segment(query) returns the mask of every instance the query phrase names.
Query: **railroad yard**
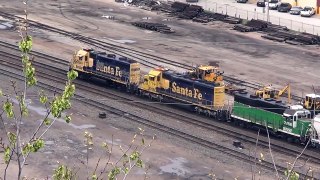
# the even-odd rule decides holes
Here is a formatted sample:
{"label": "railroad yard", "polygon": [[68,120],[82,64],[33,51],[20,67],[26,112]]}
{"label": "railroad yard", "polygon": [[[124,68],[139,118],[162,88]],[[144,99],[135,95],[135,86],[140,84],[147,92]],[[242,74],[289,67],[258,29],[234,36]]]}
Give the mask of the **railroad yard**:
{"label": "railroad yard", "polygon": [[[84,47],[107,51],[116,54],[129,57],[139,62],[143,73],[147,73],[153,67],[160,65],[179,72],[183,72],[195,65],[219,64],[226,81],[244,88],[258,88],[263,85],[272,84],[276,87],[282,87],[290,83],[294,101],[308,93],[313,93],[313,86],[320,91],[319,45],[296,45],[272,41],[261,37],[261,32],[242,33],[233,29],[234,24],[218,21],[202,23],[181,19],[163,12],[146,10],[135,6],[125,6],[112,0],[75,1],[67,0],[37,0],[29,2],[30,33],[34,39],[34,47],[32,53],[36,58],[34,63],[40,80],[39,87],[49,90],[62,88],[73,53]],[[275,179],[274,169],[268,146],[268,139],[265,132],[260,133],[258,146],[256,147],[257,132],[215,120],[167,105],[140,98],[103,85],[99,82],[76,81],[76,95],[73,101],[72,114],[73,119],[71,124],[66,126],[63,120],[58,120],[46,135],[46,147],[41,152],[33,155],[37,158],[29,161],[24,172],[26,176],[42,179],[52,174],[52,169],[57,167],[57,161],[73,166],[85,158],[85,148],[83,144],[83,132],[88,131],[93,133],[95,142],[105,142],[126,147],[139,126],[146,130],[146,141],[150,142],[156,133],[156,140],[143,154],[144,162],[149,166],[148,175],[150,179],[210,179],[208,173],[214,173],[217,179],[252,179],[253,156],[263,153],[265,160],[259,166],[261,174],[255,174],[258,179]],[[0,87],[5,92],[10,92],[10,78],[21,82],[19,51],[15,46],[19,39],[16,20],[23,15],[23,6],[21,2],[7,1],[0,4],[0,60],[1,82]],[[297,154],[302,151],[304,146],[271,137],[272,150],[279,174],[283,175],[288,162],[293,162]],[[297,164],[299,173],[306,173],[309,167],[313,168],[313,177],[320,178],[320,167],[319,150],[310,148],[306,150]],[[44,111],[37,100],[30,96],[32,103],[30,115],[34,119],[40,118]],[[94,168],[101,152],[95,149],[91,156],[90,168]],[[144,171],[138,170],[129,175],[129,179],[143,179]],[[26,122],[26,131],[34,129],[37,122]],[[108,116],[104,120],[97,116],[104,111]],[[243,147],[239,148],[232,145],[239,140]],[[121,152],[115,149],[113,157],[121,156]],[[4,170],[4,165],[0,163],[0,173]],[[79,175],[85,175],[86,171],[79,171]],[[37,95],[37,89],[29,93]],[[12,174],[17,170],[9,169]],[[0,137],[5,136],[1,130]],[[80,165],[80,169],[86,168]]]}

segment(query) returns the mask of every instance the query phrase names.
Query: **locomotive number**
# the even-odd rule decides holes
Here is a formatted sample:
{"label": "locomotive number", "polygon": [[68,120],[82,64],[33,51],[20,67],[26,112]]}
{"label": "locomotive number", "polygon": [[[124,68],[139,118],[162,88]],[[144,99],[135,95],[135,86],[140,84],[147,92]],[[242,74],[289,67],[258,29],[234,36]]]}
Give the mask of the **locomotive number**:
{"label": "locomotive number", "polygon": [[283,127],[283,130],[287,132],[290,132],[291,134],[292,130],[291,128]]}

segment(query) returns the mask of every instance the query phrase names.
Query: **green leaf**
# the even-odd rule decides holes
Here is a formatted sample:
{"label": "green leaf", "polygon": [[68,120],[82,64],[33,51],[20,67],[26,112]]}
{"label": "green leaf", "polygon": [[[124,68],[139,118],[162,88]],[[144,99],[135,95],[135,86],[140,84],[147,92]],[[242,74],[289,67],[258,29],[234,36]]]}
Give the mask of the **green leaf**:
{"label": "green leaf", "polygon": [[3,95],[3,93],[1,89],[0,90],[0,97],[4,96]]}
{"label": "green leaf", "polygon": [[47,96],[43,95],[40,95],[40,101],[42,104],[46,104],[48,100]]}
{"label": "green leaf", "polygon": [[134,151],[130,156],[130,160],[135,161],[133,160],[137,160],[140,156],[139,152],[138,151]]}
{"label": "green leaf", "polygon": [[68,79],[68,80],[72,81],[76,79],[78,76],[78,72],[72,69],[72,70],[69,71],[67,75]]}
{"label": "green leaf", "polygon": [[19,99],[20,110],[21,108],[22,113],[24,116],[28,116],[28,111],[25,101],[26,100],[21,97],[17,99]]}
{"label": "green leaf", "polygon": [[32,152],[36,152],[43,147],[44,147],[45,143],[44,144],[44,140],[40,139],[38,139],[33,143],[32,148],[33,146]]}
{"label": "green leaf", "polygon": [[54,170],[53,177],[54,180],[74,180],[75,178],[75,173],[73,173],[71,169],[70,170],[67,166],[61,165],[60,164],[57,168],[57,169]]}
{"label": "green leaf", "polygon": [[32,37],[28,35],[27,37],[19,42],[19,48],[21,52],[25,53],[29,53],[31,51],[32,47]]}
{"label": "green leaf", "polygon": [[118,167],[116,167],[110,171],[108,175],[108,179],[110,180],[114,180],[119,173],[120,175],[120,170],[122,170]]}
{"label": "green leaf", "polygon": [[10,149],[11,148],[7,147],[3,150],[5,151],[4,154],[4,159],[6,164],[8,164],[10,160]]}
{"label": "green leaf", "polygon": [[17,140],[16,135],[16,134],[9,132],[7,134],[9,138],[10,145],[13,146],[14,146],[15,142],[16,144],[16,138]]}
{"label": "green leaf", "polygon": [[127,174],[128,174],[129,170],[129,168],[127,167],[124,168],[124,173]]}
{"label": "green leaf", "polygon": [[3,109],[6,113],[8,118],[13,118],[14,116],[13,108],[13,104],[11,102],[7,101],[6,101],[3,106]]}
{"label": "green leaf", "polygon": [[97,175],[95,174],[92,175],[92,180],[97,180]]}
{"label": "green leaf", "polygon": [[47,126],[49,126],[51,123],[50,119],[46,118],[44,120],[44,124]]}
{"label": "green leaf", "polygon": [[141,168],[143,167],[143,161],[140,159],[138,159],[136,163],[137,166]]}

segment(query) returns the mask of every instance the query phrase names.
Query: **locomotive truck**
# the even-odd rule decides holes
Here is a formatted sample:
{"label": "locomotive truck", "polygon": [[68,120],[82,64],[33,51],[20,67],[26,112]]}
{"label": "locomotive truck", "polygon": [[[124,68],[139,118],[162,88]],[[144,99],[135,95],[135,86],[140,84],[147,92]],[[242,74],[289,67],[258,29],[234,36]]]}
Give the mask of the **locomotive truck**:
{"label": "locomotive truck", "polygon": [[305,142],[310,139],[313,145],[320,147],[320,116],[315,116],[308,110],[298,106],[289,106],[275,99],[269,98],[264,98],[244,92],[239,92],[234,94],[234,100],[233,104],[225,103],[225,87],[221,73],[215,67],[209,66],[200,66],[193,71],[181,74],[164,68],[154,68],[141,78],[140,65],[137,61],[112,54],[97,52],[92,49],[82,49],[75,53],[72,59],[70,67],[78,72],[81,79],[87,80],[93,77],[99,78],[116,85],[124,88],[129,91],[143,96],[147,96],[151,99],[162,101],[168,101],[186,105],[195,112],[204,114],[219,120],[230,121],[247,126],[259,126],[263,128],[267,127],[273,133],[289,140],[293,139],[301,142]]}

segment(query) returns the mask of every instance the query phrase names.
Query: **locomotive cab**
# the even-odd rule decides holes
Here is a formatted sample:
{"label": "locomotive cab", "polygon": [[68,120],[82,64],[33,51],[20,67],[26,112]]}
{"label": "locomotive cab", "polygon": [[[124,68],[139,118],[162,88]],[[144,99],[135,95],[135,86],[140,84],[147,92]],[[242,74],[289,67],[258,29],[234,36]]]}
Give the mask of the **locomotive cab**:
{"label": "locomotive cab", "polygon": [[144,76],[144,81],[142,85],[142,89],[149,91],[156,92],[156,89],[160,86],[161,76],[161,72],[162,71],[154,69],[156,70],[151,70],[148,74]]}
{"label": "locomotive cab", "polygon": [[79,50],[79,51],[75,53],[71,61],[71,68],[78,71],[83,72],[85,67],[92,67],[93,65],[93,60],[94,59],[90,58],[90,52],[93,50],[89,49],[82,49],[84,50]]}
{"label": "locomotive cab", "polygon": [[311,110],[315,109],[316,110],[320,110],[320,95],[312,94],[307,94],[304,100],[303,104],[305,108]]}
{"label": "locomotive cab", "polygon": [[318,115],[314,118],[314,122],[313,125],[315,133],[314,133],[312,141],[313,144],[320,148],[320,115]]}
{"label": "locomotive cab", "polygon": [[222,82],[223,80],[223,72],[220,72],[219,67],[213,66],[206,66],[202,65],[204,66],[199,66],[194,69],[188,73],[193,78],[200,79],[205,81],[214,82]]}
{"label": "locomotive cab", "polygon": [[286,119],[287,126],[289,122],[290,125],[291,123],[292,128],[296,128],[297,126],[297,121],[303,119],[311,119],[311,112],[309,110],[303,109],[288,109],[283,113],[283,117],[287,118]]}

